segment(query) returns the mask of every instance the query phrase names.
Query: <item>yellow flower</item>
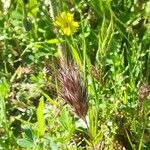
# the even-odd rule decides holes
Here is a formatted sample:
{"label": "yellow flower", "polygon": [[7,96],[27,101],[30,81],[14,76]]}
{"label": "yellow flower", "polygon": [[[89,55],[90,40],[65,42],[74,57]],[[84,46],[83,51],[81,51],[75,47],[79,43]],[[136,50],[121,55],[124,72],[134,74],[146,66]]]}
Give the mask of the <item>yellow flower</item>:
{"label": "yellow flower", "polygon": [[68,12],[63,12],[59,15],[61,16],[56,17],[56,22],[55,20],[54,25],[60,28],[60,30],[59,30],[61,34],[64,34],[69,36],[70,35],[75,34],[73,33],[77,32],[77,29],[79,25],[77,21],[76,23],[74,20],[73,14],[72,14]]}

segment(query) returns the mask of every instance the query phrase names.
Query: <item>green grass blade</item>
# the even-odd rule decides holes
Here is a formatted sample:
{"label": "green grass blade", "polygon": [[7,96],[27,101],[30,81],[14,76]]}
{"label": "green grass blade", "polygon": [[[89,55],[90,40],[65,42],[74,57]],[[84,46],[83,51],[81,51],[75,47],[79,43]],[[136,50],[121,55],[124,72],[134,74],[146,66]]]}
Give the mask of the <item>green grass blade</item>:
{"label": "green grass blade", "polygon": [[37,121],[39,132],[39,136],[43,136],[45,132],[45,127],[44,129],[45,124],[43,110],[44,112],[44,98],[43,95],[40,99],[39,105],[37,109],[37,119],[38,123]]}

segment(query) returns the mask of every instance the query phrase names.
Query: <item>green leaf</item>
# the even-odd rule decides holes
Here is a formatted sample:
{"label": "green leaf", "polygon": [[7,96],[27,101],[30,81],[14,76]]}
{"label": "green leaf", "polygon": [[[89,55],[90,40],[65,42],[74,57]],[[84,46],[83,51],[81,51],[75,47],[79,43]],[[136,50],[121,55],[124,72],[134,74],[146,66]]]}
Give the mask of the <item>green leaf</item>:
{"label": "green leaf", "polygon": [[58,148],[57,144],[53,141],[51,141],[50,144],[50,148],[53,150],[58,150]]}
{"label": "green leaf", "polygon": [[33,137],[32,132],[30,128],[25,128],[24,130],[26,138],[31,140],[32,141],[33,141]]}
{"label": "green leaf", "polygon": [[54,38],[55,39],[46,40],[45,42],[49,44],[57,44],[63,42],[63,39],[61,38],[58,39]]}
{"label": "green leaf", "polygon": [[38,8],[37,5],[38,7],[37,3],[38,5],[37,0],[29,0],[29,11],[30,9],[29,15],[32,16],[36,16],[38,9]]}
{"label": "green leaf", "polygon": [[10,149],[8,147],[10,146],[4,142],[4,139],[0,139],[0,149]]}
{"label": "green leaf", "polygon": [[43,136],[45,132],[44,125],[44,123],[45,125],[43,112],[44,108],[44,99],[43,95],[40,99],[39,105],[37,109],[37,119],[38,123],[39,135],[42,136]]}
{"label": "green leaf", "polygon": [[41,90],[42,95],[49,101],[51,105],[55,105],[55,106],[59,107],[59,104],[54,100],[50,97],[48,96],[50,95],[48,95],[44,92]]}
{"label": "green leaf", "polygon": [[32,29],[32,25],[30,19],[26,17],[23,19],[23,25],[26,31],[28,32]]}
{"label": "green leaf", "polygon": [[79,66],[81,69],[82,67],[82,63],[79,55],[76,49],[71,45],[71,49],[72,55],[74,59]]}
{"label": "green leaf", "polygon": [[72,118],[69,114],[69,113],[66,109],[62,109],[60,116],[61,114],[60,119],[60,121],[65,129],[69,131],[69,132],[73,132],[74,128],[74,123]]}
{"label": "green leaf", "polygon": [[18,145],[25,148],[30,148],[34,146],[33,140],[32,142],[31,140],[22,138],[23,139],[18,139],[17,142]]}
{"label": "green leaf", "polygon": [[0,97],[3,98],[7,97],[9,92],[9,86],[5,78],[2,78],[0,81]]}

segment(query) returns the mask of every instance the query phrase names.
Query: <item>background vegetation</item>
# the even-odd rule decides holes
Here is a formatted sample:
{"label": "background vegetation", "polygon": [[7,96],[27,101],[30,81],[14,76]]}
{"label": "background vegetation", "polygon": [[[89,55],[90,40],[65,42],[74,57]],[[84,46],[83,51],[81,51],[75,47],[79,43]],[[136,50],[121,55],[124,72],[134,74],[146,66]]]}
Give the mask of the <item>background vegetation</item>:
{"label": "background vegetation", "polygon": [[[150,44],[150,2],[147,0],[80,0],[18,0],[1,0],[0,5],[0,104],[0,149],[7,150],[17,149],[54,150],[79,150],[90,149],[96,150],[106,149],[150,150]],[[61,87],[58,79],[59,73],[59,66],[63,63],[62,57],[69,61],[74,61],[82,77],[82,81],[86,86],[84,87],[88,94],[86,104],[88,108],[86,116],[86,121],[81,117],[72,111],[71,107],[63,101],[60,95]],[[79,24],[76,32],[69,35],[62,34],[59,27],[55,26],[55,22],[62,12],[68,12],[74,15],[74,20]]]}

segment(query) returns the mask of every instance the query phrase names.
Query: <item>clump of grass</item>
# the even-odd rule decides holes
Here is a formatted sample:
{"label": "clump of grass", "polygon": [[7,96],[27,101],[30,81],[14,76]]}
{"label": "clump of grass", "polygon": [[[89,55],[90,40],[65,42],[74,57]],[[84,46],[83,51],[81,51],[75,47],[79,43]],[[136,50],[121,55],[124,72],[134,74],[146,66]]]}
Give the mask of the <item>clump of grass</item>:
{"label": "clump of grass", "polygon": [[[76,115],[84,121],[87,127],[87,134],[89,142],[91,142],[87,144],[91,145],[91,146],[93,150],[97,150],[97,149],[94,143],[92,134],[90,131],[90,130],[86,117],[88,109],[88,98],[87,87],[85,81],[83,81],[81,74],[79,71],[79,69],[75,63],[74,62],[64,63],[63,64],[60,69],[59,79],[60,83],[61,91],[60,89],[60,94],[63,100],[67,102],[73,109]],[[83,137],[86,138],[87,138],[87,137]]]}
{"label": "clump of grass", "polygon": [[[116,1],[107,0],[103,1],[92,0],[88,1],[81,0],[67,1],[58,0],[40,1],[35,0],[33,1],[23,0],[21,1],[0,1],[0,34],[0,46],[1,52],[0,56],[1,60],[0,64],[1,68],[0,75],[0,108],[1,112],[0,117],[0,149],[21,149],[21,147],[28,149],[59,149],[64,150],[79,149],[98,149],[122,149],[136,149],[140,150],[145,149],[150,149],[150,76],[149,72],[150,68],[150,48],[149,44],[150,34],[150,28],[149,24],[150,20],[150,2],[146,1],[140,1],[132,2],[128,1],[124,2],[120,0]],[[70,115],[66,107],[62,109],[58,94],[59,88],[62,99],[71,106],[76,115]],[[57,65],[57,61],[60,57],[62,58],[60,70]],[[66,64],[65,60],[72,58],[72,62]],[[58,84],[57,75],[58,71],[60,84]],[[149,83],[138,86],[144,81]],[[73,119],[77,115],[79,119]]]}

